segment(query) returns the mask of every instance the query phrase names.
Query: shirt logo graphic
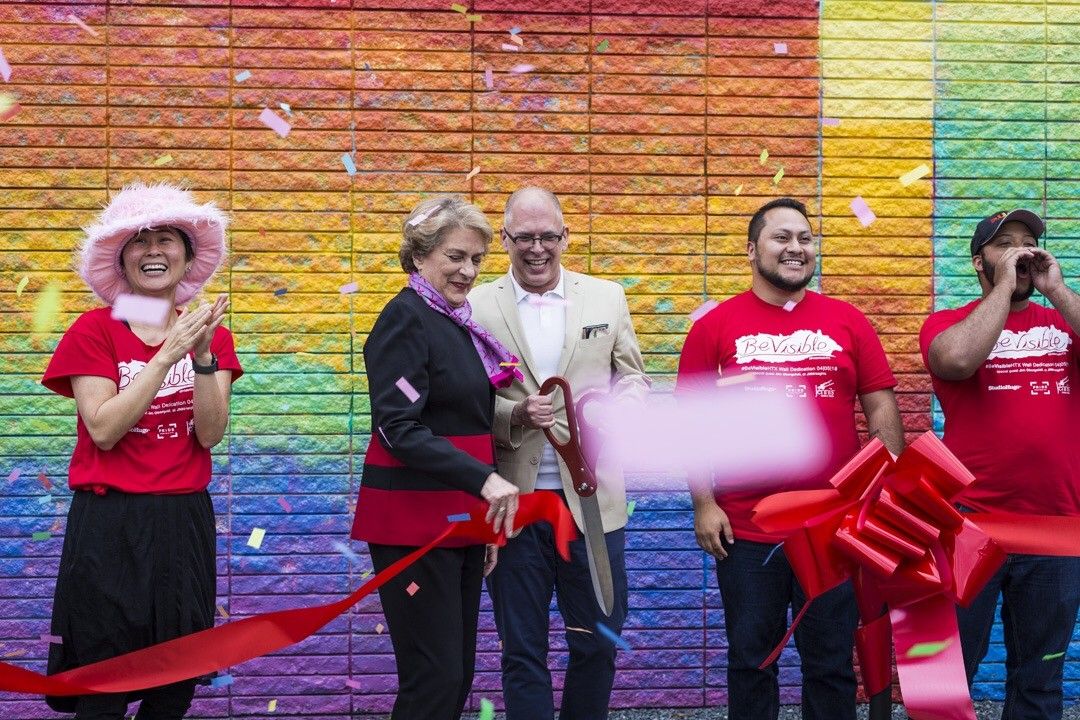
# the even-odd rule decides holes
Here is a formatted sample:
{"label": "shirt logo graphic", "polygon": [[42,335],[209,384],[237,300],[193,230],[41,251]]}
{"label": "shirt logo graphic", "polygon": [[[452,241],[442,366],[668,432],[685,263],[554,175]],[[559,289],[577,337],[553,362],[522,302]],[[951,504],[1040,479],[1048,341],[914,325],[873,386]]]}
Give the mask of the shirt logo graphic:
{"label": "shirt logo graphic", "polygon": [[831,358],[834,353],[842,352],[843,348],[829,336],[819,331],[800,330],[788,335],[759,334],[743,336],[735,340],[737,365],[757,361],[773,363],[798,362],[806,360]]}
{"label": "shirt logo graphic", "polygon": [[1050,385],[1049,381],[1029,381],[1031,395],[1050,395]]}
{"label": "shirt logo graphic", "polygon": [[1056,390],[1058,394],[1065,395],[1071,395],[1071,390],[1068,377],[1065,377],[1057,381],[1056,386]]}
{"label": "shirt logo graphic", "polygon": [[1004,358],[1009,358],[1013,359],[1065,354],[1068,350],[1072,341],[1068,334],[1052,325],[1034,327],[1029,330],[1017,332],[1004,329],[987,359]]}
{"label": "shirt logo graphic", "polygon": [[790,398],[804,398],[807,396],[806,389],[806,385],[802,384],[797,385],[789,384],[786,387],[786,396]]}
{"label": "shirt logo graphic", "polygon": [[178,438],[179,436],[176,423],[170,423],[166,424],[159,424],[156,429],[157,433],[157,439],[160,440],[172,438]]}
{"label": "shirt logo graphic", "polygon": [[[163,381],[161,386],[156,395],[158,399],[169,396],[185,390],[192,390],[194,374],[190,356],[185,356],[170,368]],[[145,368],[147,363],[136,360],[118,363],[119,380],[118,385],[118,392],[123,391]]]}
{"label": "shirt logo graphic", "polygon": [[815,397],[831,398],[835,397],[834,381],[830,380],[815,386]]}

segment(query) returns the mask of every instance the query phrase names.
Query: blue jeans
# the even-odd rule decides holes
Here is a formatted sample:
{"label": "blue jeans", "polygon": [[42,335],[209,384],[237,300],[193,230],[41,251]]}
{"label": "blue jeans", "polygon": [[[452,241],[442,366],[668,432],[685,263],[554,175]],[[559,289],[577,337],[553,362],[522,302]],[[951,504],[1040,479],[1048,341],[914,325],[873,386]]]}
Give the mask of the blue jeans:
{"label": "blue jeans", "polygon": [[1068,650],[1080,602],[1080,558],[1025,555],[1010,555],[968,609],[958,607],[958,621],[969,686],[988,651],[998,597],[1002,597],[1001,613],[1006,651],[1006,689],[1002,720],[1059,720],[1062,715],[1062,690],[1064,655]]}
{"label": "blue jeans", "polygon": [[[730,720],[776,720],[779,712],[779,670],[776,662],[762,671],[757,667],[782,639],[787,627],[787,614],[790,606],[796,613],[806,600],[781,549],[765,562],[774,545],[738,539],[733,545],[725,545],[730,556],[717,562],[717,577],[724,610],[728,650],[728,716]],[[853,665],[854,636],[858,615],[851,583],[847,582],[815,599],[794,634],[802,669],[802,717],[806,720],[854,720],[856,713],[856,681]]]}
{"label": "blue jeans", "polygon": [[625,537],[623,529],[604,534],[612,570],[615,604],[611,617],[605,617],[595,597],[590,576],[584,539],[580,538],[570,544],[571,562],[564,562],[555,549],[553,531],[546,522],[529,526],[499,551],[497,566],[487,580],[502,648],[502,681],[507,720],[552,720],[554,712],[553,686],[547,662],[549,643],[549,607],[554,590],[565,627],[569,654],[559,720],[606,720],[614,678],[616,647],[595,629],[598,621],[616,633],[620,633],[628,611],[624,545]]}

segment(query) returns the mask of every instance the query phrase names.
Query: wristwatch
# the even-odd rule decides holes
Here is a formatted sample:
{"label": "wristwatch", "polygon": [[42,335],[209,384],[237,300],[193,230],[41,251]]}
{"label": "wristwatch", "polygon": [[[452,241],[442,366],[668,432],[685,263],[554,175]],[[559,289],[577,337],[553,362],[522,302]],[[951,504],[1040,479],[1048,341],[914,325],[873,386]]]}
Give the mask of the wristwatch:
{"label": "wristwatch", "polygon": [[197,374],[211,375],[218,371],[218,360],[215,354],[211,353],[211,362],[207,365],[200,365],[195,358],[194,353],[192,356],[192,369]]}

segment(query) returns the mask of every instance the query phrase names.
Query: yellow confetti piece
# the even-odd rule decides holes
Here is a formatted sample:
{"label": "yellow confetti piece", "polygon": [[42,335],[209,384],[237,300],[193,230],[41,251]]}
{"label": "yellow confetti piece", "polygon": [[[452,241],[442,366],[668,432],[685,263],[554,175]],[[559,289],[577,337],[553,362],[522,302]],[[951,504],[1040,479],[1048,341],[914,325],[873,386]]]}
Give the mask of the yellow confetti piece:
{"label": "yellow confetti piece", "polygon": [[467,13],[468,9],[466,6],[459,4],[451,4],[450,6],[451,10],[462,14]]}
{"label": "yellow confetti piece", "polygon": [[767,148],[762,150],[759,156],[759,164],[764,165],[768,159],[769,155]]}
{"label": "yellow confetti piece", "polygon": [[467,181],[470,180],[478,174],[479,174],[481,170],[480,166],[478,166],[473,168],[467,175],[466,178]]}
{"label": "yellow confetti piece", "polygon": [[518,35],[511,35],[510,40],[514,43],[520,46],[523,46],[523,39]]}
{"label": "yellow confetti piece", "polygon": [[921,164],[898,178],[903,186],[908,186],[930,173],[930,167],[925,164]]}
{"label": "yellow confetti piece", "polygon": [[252,531],[248,540],[247,545],[256,549],[260,549],[266,533],[265,529],[256,527]]}
{"label": "yellow confetti piece", "polygon": [[737,196],[741,195],[742,189],[743,189],[743,185],[739,185],[735,187],[734,194]]}
{"label": "yellow confetti piece", "polygon": [[21,296],[22,292],[26,287],[29,281],[28,276],[23,276],[19,282],[16,287],[16,292],[17,296]]}
{"label": "yellow confetti piece", "polygon": [[784,176],[784,168],[780,167],[776,174],[773,177],[772,181],[774,185],[778,185],[780,181]]}
{"label": "yellow confetti piece", "polygon": [[33,332],[39,334],[46,333],[52,329],[59,313],[61,301],[61,290],[58,284],[51,282],[37,294],[33,316]]}
{"label": "yellow confetti piece", "polygon": [[267,708],[268,712],[275,712],[277,708],[277,699],[273,699],[268,702]]}
{"label": "yellow confetti piece", "polygon": [[229,619],[230,615],[224,608],[220,603],[216,607],[221,617],[225,619]]}
{"label": "yellow confetti piece", "polygon": [[517,367],[521,364],[518,362],[500,362],[499,365],[501,367]]}
{"label": "yellow confetti piece", "polygon": [[482,21],[482,15],[478,14],[467,14],[465,17],[468,22],[473,23],[478,23]]}
{"label": "yellow confetti piece", "polygon": [[172,155],[166,154],[156,159],[153,164],[159,167],[171,163],[173,160]]}
{"label": "yellow confetti piece", "polygon": [[907,658],[916,658],[931,657],[939,654],[952,644],[952,640],[948,639],[940,642],[928,642],[918,643],[912,646],[908,651],[906,655]]}

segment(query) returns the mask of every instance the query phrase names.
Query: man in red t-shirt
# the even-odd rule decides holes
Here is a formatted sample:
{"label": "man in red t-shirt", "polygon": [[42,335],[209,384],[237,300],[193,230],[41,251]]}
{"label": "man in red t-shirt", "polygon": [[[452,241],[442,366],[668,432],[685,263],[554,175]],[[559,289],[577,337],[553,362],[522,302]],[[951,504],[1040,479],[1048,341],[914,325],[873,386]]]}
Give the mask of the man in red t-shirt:
{"label": "man in red t-shirt", "polygon": [[[753,378],[739,384],[745,392],[780,393],[792,403],[810,403],[819,415],[830,442],[821,448],[820,471],[808,477],[767,477],[748,491],[745,478],[736,492],[707,477],[690,477],[698,545],[717,558],[717,578],[724,608],[728,650],[728,707],[730,720],[776,720],[780,708],[777,664],[760,671],[758,667],[784,635],[789,607],[800,608],[806,600],[783,553],[774,552],[783,538],[760,531],[749,517],[758,500],[776,491],[825,486],[831,475],[860,450],[853,403],[860,400],[870,434],[880,438],[894,454],[902,451],[903,431],[893,389],[896,383],[878,337],[864,315],[848,303],[806,290],[816,268],[817,244],[803,203],[782,197],[759,208],[749,223],[747,251],[753,275],[751,289],[722,303],[692,325],[680,358],[676,392],[681,394],[712,386],[720,376],[748,374]],[[854,720],[856,683],[852,662],[853,642],[858,616],[850,581],[815,599],[795,633],[803,675],[803,718],[807,720]]]}
{"label": "man in red t-shirt", "polygon": [[[1080,447],[1074,435],[1080,424],[1080,382],[1077,335],[1080,325],[1080,297],[1065,285],[1058,261],[1037,243],[1046,226],[1036,214],[1026,210],[995,213],[978,224],[969,248],[983,297],[960,308],[936,312],[927,319],[920,334],[921,351],[945,417],[944,442],[975,476],[977,481],[957,499],[963,509],[1072,516],[1080,516]],[[1044,720],[1061,717],[1063,664],[1080,604],[1080,559],[1012,554],[968,608],[958,608],[959,627],[969,684],[987,652],[998,599],[1001,595],[1007,670],[1003,719]],[[1054,307],[1030,303],[1033,290],[1039,290]]]}

